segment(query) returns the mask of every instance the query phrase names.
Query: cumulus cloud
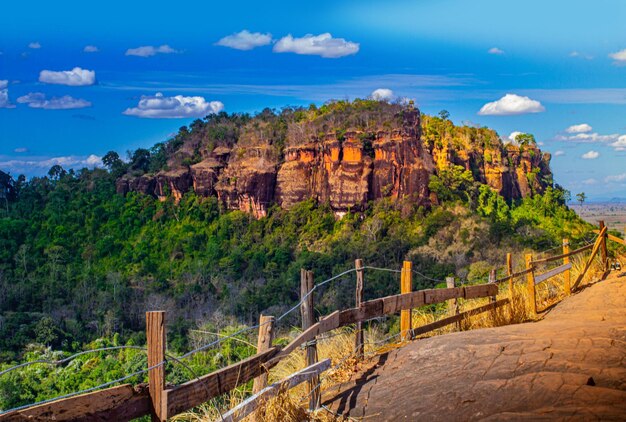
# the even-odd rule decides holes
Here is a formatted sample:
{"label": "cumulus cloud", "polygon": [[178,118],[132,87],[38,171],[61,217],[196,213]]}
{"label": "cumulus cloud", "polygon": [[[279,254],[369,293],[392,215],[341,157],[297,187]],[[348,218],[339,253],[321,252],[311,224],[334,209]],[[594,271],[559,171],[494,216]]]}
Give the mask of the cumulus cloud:
{"label": "cumulus cloud", "polygon": [[614,142],[609,145],[614,148],[618,151],[626,151],[626,135],[622,135],[618,137],[617,141]]}
{"label": "cumulus cloud", "polygon": [[600,153],[596,151],[591,150],[582,155],[581,158],[586,159],[597,159],[600,155]]}
{"label": "cumulus cloud", "polygon": [[619,183],[622,182],[626,182],[626,173],[622,173],[622,174],[608,176],[605,178],[605,182],[608,183],[615,182]]}
{"label": "cumulus cloud", "polygon": [[99,51],[98,47],[93,45],[88,45],[84,47],[83,51],[88,53],[92,53],[97,52]]}
{"label": "cumulus cloud", "polygon": [[83,69],[79,67],[76,67],[68,71],[57,71],[43,70],[40,72],[39,81],[44,83],[53,84],[58,84],[72,86],[86,86],[93,85],[96,80],[95,71],[91,70]]}
{"label": "cumulus cloud", "polygon": [[593,185],[597,184],[597,180],[593,178],[589,178],[589,179],[584,180],[583,179],[582,184],[587,185]]}
{"label": "cumulus cloud", "polygon": [[22,147],[18,148],[15,148],[14,151],[16,153],[24,153],[28,152],[28,148]]}
{"label": "cumulus cloud", "polygon": [[222,38],[214,44],[239,50],[250,50],[254,48],[267,45],[272,42],[272,35],[269,33],[265,33],[256,32],[252,33],[247,30],[242,30],[242,31]]}
{"label": "cumulus cloud", "polygon": [[318,55],[325,58],[336,58],[356,54],[359,50],[359,43],[348,41],[342,38],[333,38],[330,33],[324,33],[319,35],[307,34],[303,37],[299,38],[295,38],[290,34],[280,39],[273,47],[273,51],[279,53],[289,52],[304,55]]}
{"label": "cumulus cloud", "polygon": [[30,93],[17,99],[18,103],[28,104],[29,107],[51,110],[75,109],[88,107],[92,106],[91,102],[81,99],[74,98],[67,95],[60,97],[54,97],[47,99],[44,93],[38,92]]}
{"label": "cumulus cloud", "polygon": [[568,133],[582,133],[591,132],[593,128],[589,125],[585,123],[582,124],[574,125],[568,127],[565,131]]}
{"label": "cumulus cloud", "polygon": [[161,92],[153,96],[142,96],[137,107],[128,108],[122,114],[144,118],[180,118],[203,117],[207,115],[220,112],[224,107],[223,103],[219,101],[206,102],[205,98],[199,96],[187,97],[180,95],[169,97],[165,97]]}
{"label": "cumulus cloud", "polygon": [[394,94],[392,90],[390,89],[383,88],[379,88],[379,89],[374,90],[370,95],[372,99],[379,101],[390,101],[394,98]]}
{"label": "cumulus cloud", "polygon": [[0,80],[0,108],[13,108],[16,106],[12,104],[11,104],[9,100],[8,93],[8,80]]}
{"label": "cumulus cloud", "polygon": [[153,56],[157,54],[165,54],[178,53],[179,51],[172,48],[168,45],[156,46],[143,46],[136,48],[131,48],[126,51],[125,55],[128,56],[149,57]]}
{"label": "cumulus cloud", "polygon": [[504,51],[499,48],[495,47],[491,48],[488,51],[489,54],[497,55],[501,55],[505,53]]}
{"label": "cumulus cloud", "polygon": [[565,155],[565,152],[562,150],[558,150],[552,155],[555,157],[557,157]]}
{"label": "cumulus cloud", "polygon": [[626,63],[626,49],[624,49],[613,53],[609,54],[609,57],[613,59],[617,63]]}
{"label": "cumulus cloud", "polygon": [[533,100],[528,97],[508,93],[497,101],[487,103],[482,107],[478,113],[480,115],[514,115],[530,113],[536,113],[545,111],[545,109],[539,101]]}
{"label": "cumulus cloud", "polygon": [[517,145],[517,141],[516,139],[518,135],[524,134],[524,132],[517,131],[513,131],[507,138],[503,139],[504,143],[506,144],[510,144]]}
{"label": "cumulus cloud", "polygon": [[28,44],[28,47],[31,49],[39,49],[41,48],[41,44],[38,42],[32,42]]}

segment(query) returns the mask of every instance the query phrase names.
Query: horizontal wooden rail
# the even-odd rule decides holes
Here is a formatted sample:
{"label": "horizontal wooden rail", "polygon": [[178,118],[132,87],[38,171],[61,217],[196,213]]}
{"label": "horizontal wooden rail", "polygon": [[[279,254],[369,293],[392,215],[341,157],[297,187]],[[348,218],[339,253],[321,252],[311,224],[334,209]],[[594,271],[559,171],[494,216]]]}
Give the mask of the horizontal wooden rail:
{"label": "horizontal wooden rail", "polygon": [[283,380],[268,386],[263,389],[256,394],[248,398],[227,412],[221,415],[220,422],[235,422],[242,419],[256,410],[270,398],[275,396],[281,392],[292,388],[329,369],[331,365],[331,359],[326,359],[296,372]]}
{"label": "horizontal wooden rail", "polygon": [[568,263],[555,268],[542,274],[538,275],[535,276],[534,281],[535,285],[547,280],[550,278],[560,274],[572,268],[572,263]]}
{"label": "horizontal wooden rail", "polygon": [[509,275],[500,279],[495,280],[493,283],[496,284],[507,281],[514,278],[526,275],[532,271],[531,269],[526,269],[528,270],[523,270],[519,272]]}
{"label": "horizontal wooden rail", "polygon": [[[626,240],[620,238],[616,236],[609,234],[607,235],[608,239],[621,244],[624,245],[626,245]],[[593,230],[594,233],[599,234],[600,232],[600,230]]]}
{"label": "horizontal wooden rail", "polygon": [[465,318],[480,314],[481,313],[498,308],[509,303],[509,299],[505,298],[492,303],[487,304],[474,309],[439,320],[414,329],[412,331],[412,336],[418,336],[443,327],[447,325],[461,321]]}
{"label": "horizontal wooden rail", "polygon": [[4,422],[23,421],[111,421],[127,421],[150,414],[151,405],[147,384],[141,384],[134,387],[128,383],[123,385],[109,388],[27,408],[22,410],[5,413],[0,415],[0,421]]}
{"label": "horizontal wooden rail", "polygon": [[480,285],[452,288],[430,289],[395,295],[363,302],[359,308],[353,308],[342,311],[337,311],[325,317],[299,335],[268,362],[268,366],[274,366],[279,361],[305,343],[314,339],[321,334],[345,326],[383,316],[396,313],[402,310],[414,308],[430,304],[442,303],[450,299],[459,298],[471,299],[495,296],[498,292],[498,286],[494,284],[484,284]]}
{"label": "horizontal wooden rail", "polygon": [[546,263],[563,259],[563,258],[570,257],[588,250],[592,249],[594,245],[590,244],[585,246],[565,254],[558,255],[546,258],[536,260],[532,261],[532,264],[537,264]]}
{"label": "horizontal wooden rail", "polygon": [[199,405],[213,398],[221,395],[255,378],[265,372],[266,368],[262,365],[278,353],[278,349],[274,347],[264,352],[260,353],[221,369],[172,388],[164,390],[164,405],[167,410],[166,414],[168,418]]}

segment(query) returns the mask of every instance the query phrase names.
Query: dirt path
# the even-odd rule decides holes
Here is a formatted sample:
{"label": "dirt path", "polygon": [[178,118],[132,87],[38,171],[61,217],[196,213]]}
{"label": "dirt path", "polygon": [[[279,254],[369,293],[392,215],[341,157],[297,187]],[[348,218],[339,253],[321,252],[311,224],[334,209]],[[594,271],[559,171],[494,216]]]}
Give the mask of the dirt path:
{"label": "dirt path", "polygon": [[376,357],[369,367],[355,374],[351,381],[326,392],[322,401],[327,407],[340,414],[372,421],[425,420],[457,421],[472,420],[626,420],[626,277],[609,279],[589,287],[562,302],[540,322],[456,333],[416,341],[404,347]]}

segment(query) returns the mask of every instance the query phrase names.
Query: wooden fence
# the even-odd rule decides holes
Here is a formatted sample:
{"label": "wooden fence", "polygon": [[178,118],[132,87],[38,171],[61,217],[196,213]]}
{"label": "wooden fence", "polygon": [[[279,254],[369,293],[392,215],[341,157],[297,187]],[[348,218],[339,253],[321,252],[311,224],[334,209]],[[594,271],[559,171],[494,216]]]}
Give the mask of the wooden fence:
{"label": "wooden fence", "polygon": [[[447,280],[447,288],[411,291],[413,273],[410,261],[404,262],[401,273],[401,293],[368,301],[362,301],[364,277],[362,260],[356,260],[356,307],[334,312],[315,321],[312,290],[314,286],[313,273],[303,269],[301,273],[301,310],[303,331],[290,343],[283,347],[272,346],[274,317],[261,316],[257,354],[226,367],[176,386],[166,386],[164,361],[166,344],[165,311],[146,312],[146,325],[148,349],[149,385],[134,386],[127,384],[1,414],[0,421],[49,420],[65,421],[70,420],[91,421],[112,420],[123,421],[151,414],[152,421],[161,421],[193,408],[254,379],[254,396],[240,409],[227,415],[233,421],[256,407],[254,400],[265,399],[279,388],[307,381],[311,410],[319,406],[319,373],[328,367],[317,362],[317,348],[315,340],[321,334],[346,326],[356,324],[355,349],[362,356],[364,343],[362,325],[365,321],[401,312],[400,336],[406,340],[461,321],[465,318],[495,309],[510,303],[508,298],[496,300],[500,283],[508,281],[509,298],[513,294],[513,279],[526,276],[530,297],[535,299],[535,285],[564,272],[565,290],[568,294],[577,287],[588,270],[594,258],[600,251],[604,268],[608,269],[606,239],[625,244],[623,240],[607,234],[607,229],[601,221],[596,242],[570,252],[568,241],[563,239],[563,254],[533,261],[531,254],[526,256],[526,269],[514,274],[511,255],[507,254],[507,277],[496,280],[494,271],[488,284],[456,287],[453,280]],[[266,387],[268,371],[300,346],[305,346],[307,367],[313,368],[304,375],[299,373],[273,386]],[[411,311],[421,306],[447,302],[451,316],[420,327],[412,327]],[[569,286],[571,266],[568,258],[592,249],[583,271],[573,285]],[[471,299],[491,298],[488,304],[460,313],[457,304],[458,299]],[[562,265],[542,274],[536,274],[537,264],[562,260]],[[533,300],[532,309],[536,313],[536,300]]]}

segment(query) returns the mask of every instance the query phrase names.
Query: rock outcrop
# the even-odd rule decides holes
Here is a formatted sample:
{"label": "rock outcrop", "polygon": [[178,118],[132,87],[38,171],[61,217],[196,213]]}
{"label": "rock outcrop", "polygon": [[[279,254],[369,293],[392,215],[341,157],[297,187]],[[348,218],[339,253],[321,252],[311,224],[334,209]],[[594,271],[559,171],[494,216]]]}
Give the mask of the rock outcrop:
{"label": "rock outcrop", "polygon": [[388,197],[396,199],[410,198],[419,204],[427,205],[437,199],[428,189],[430,177],[455,165],[471,171],[476,181],[488,185],[507,199],[516,199],[542,192],[551,182],[550,155],[543,153],[534,145],[504,145],[495,132],[484,128],[456,127],[449,121],[422,116],[416,108],[385,104],[383,112],[376,115],[369,108],[363,120],[341,115],[303,122],[294,119],[273,124],[267,117],[250,119],[241,129],[236,140],[229,143],[195,137],[171,156],[166,169],[154,175],[124,176],[117,181],[118,193],[137,191],[161,198],[172,197],[178,201],[185,192],[192,190],[199,196],[217,196],[226,208],[242,210],[258,217],[265,216],[271,203],[287,208],[309,198],[328,204],[338,215],[353,210],[363,210],[369,201]]}

